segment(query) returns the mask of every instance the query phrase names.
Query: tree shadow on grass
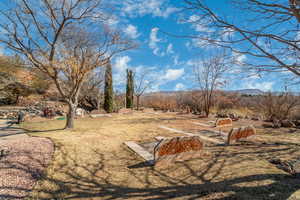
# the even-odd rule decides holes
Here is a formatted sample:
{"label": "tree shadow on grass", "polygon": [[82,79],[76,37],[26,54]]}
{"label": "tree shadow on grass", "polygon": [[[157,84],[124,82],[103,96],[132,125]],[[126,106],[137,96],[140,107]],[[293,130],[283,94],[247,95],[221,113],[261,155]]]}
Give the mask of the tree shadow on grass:
{"label": "tree shadow on grass", "polygon": [[64,128],[51,129],[47,130],[32,130],[23,128],[19,128],[23,130],[28,134],[35,133],[44,133],[49,132],[62,131],[67,129]]}
{"label": "tree shadow on grass", "polygon": [[52,132],[66,130],[63,128],[56,129],[42,130],[32,130],[19,127],[10,127],[3,129],[0,131],[5,133],[0,133],[0,139],[1,137],[14,136],[23,134],[40,133]]}
{"label": "tree shadow on grass", "polygon": [[1,128],[0,129],[0,137],[14,136],[22,134],[39,133],[50,132],[61,131],[65,129],[63,128],[51,129],[45,130],[47,129],[41,130],[32,130],[21,127],[15,123],[14,122],[12,123],[8,123],[8,126]]}
{"label": "tree shadow on grass", "polygon": [[[61,163],[53,168],[56,174],[49,174],[43,177],[43,182],[48,184],[40,184],[32,194],[32,199],[78,199],[82,198],[109,199],[168,199],[176,198],[187,199],[248,199],[273,199],[280,200],[287,199],[295,192],[300,189],[300,180],[284,173],[280,174],[275,173],[267,174],[258,173],[253,175],[248,175],[221,179],[224,167],[230,165],[234,166],[240,162],[244,162],[247,158],[240,160],[233,160],[228,156],[224,156],[222,151],[215,154],[204,166],[199,168],[191,167],[189,162],[181,162],[167,169],[158,170],[141,162],[132,156],[115,154],[108,156],[98,150],[93,150],[93,157],[95,162],[78,162],[77,156],[61,147],[59,151]],[[141,186],[128,186],[128,182],[135,180]],[[126,172],[127,178],[118,178],[118,172]],[[110,163],[111,159],[118,160],[119,164],[115,163]],[[181,173],[181,171],[185,171],[184,175],[180,176],[173,173]],[[202,159],[192,161],[204,164]],[[46,185],[54,185],[50,188]]]}

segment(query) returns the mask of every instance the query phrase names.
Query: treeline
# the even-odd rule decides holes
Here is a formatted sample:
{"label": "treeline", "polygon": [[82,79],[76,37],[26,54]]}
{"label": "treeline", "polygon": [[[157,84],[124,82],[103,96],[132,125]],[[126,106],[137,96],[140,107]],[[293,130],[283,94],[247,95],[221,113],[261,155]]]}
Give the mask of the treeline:
{"label": "treeline", "polygon": [[[247,115],[258,116],[263,119],[271,121],[275,119],[281,120],[288,119],[300,119],[300,97],[288,92],[274,93],[269,92],[261,95],[245,95],[238,93],[219,91],[215,91],[211,102],[212,112],[210,112],[215,114],[220,113],[226,113],[235,112],[240,115]],[[171,94],[162,92],[145,95],[141,100],[142,107],[151,107],[157,110],[176,112],[190,112],[196,114],[206,116],[203,96],[203,92],[199,91],[188,91],[184,92],[175,92]]]}

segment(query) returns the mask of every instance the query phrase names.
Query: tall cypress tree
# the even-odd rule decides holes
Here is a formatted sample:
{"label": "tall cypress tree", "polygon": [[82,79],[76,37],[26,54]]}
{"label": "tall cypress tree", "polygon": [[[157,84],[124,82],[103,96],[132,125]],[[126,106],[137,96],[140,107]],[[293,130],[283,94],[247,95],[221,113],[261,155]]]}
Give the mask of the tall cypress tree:
{"label": "tall cypress tree", "polygon": [[134,96],[134,86],[133,71],[128,69],[127,70],[127,78],[126,95],[126,108],[133,108]]}
{"label": "tall cypress tree", "polygon": [[105,81],[104,98],[104,110],[109,113],[112,113],[113,111],[113,86],[112,71],[112,67],[110,61],[106,66],[105,77]]}

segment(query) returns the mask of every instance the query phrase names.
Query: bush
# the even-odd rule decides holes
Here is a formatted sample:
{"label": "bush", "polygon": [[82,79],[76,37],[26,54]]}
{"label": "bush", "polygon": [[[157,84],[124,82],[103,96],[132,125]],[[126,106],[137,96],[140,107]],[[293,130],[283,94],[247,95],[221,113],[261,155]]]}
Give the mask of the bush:
{"label": "bush", "polygon": [[262,111],[267,120],[273,121],[276,120],[283,120],[291,118],[291,115],[295,110],[299,104],[299,97],[293,95],[285,92],[278,95],[275,95],[271,93],[266,94],[268,95],[263,96],[258,100],[257,109]]}

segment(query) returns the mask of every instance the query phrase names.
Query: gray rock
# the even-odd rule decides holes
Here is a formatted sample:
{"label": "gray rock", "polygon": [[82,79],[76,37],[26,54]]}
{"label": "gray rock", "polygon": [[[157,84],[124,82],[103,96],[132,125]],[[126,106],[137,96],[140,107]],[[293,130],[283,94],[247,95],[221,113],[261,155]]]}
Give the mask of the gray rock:
{"label": "gray rock", "polygon": [[229,114],[228,114],[225,112],[218,112],[216,116],[216,118],[229,118]]}
{"label": "gray rock", "polygon": [[294,160],[293,167],[295,174],[296,175],[299,177],[300,177],[300,158],[298,158],[295,162]]}
{"label": "gray rock", "polygon": [[271,163],[275,165],[280,169],[281,169],[297,177],[300,177],[300,158],[298,158],[294,160],[283,161],[285,160],[277,159],[273,159],[269,161]]}
{"label": "gray rock", "polygon": [[257,121],[261,120],[260,117],[255,116],[251,118],[251,120],[256,121]]}
{"label": "gray rock", "polygon": [[276,119],[273,119],[272,126],[274,128],[280,128],[282,126],[280,121]]}
{"label": "gray rock", "polygon": [[300,126],[300,120],[294,120],[293,122],[296,126]]}

